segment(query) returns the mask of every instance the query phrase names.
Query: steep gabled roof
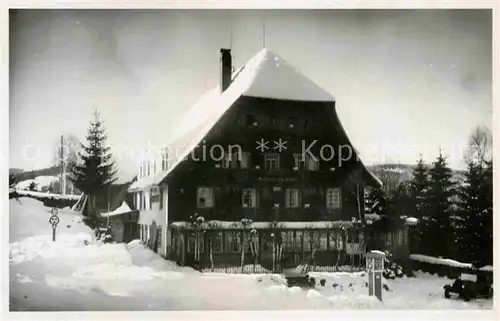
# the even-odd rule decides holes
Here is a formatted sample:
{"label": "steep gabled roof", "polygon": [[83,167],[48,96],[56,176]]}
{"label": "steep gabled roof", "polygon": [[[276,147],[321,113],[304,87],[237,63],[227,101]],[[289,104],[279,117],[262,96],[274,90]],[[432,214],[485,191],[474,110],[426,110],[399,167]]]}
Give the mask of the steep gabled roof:
{"label": "steep gabled roof", "polygon": [[267,49],[263,49],[233,73],[231,85],[223,92],[217,87],[207,92],[190,110],[178,126],[171,143],[168,147],[168,169],[151,176],[140,179],[132,184],[128,191],[139,190],[154,185],[160,184],[203,139],[222,116],[241,96],[272,99],[317,102],[335,102],[334,97],[300,72],[278,55]]}

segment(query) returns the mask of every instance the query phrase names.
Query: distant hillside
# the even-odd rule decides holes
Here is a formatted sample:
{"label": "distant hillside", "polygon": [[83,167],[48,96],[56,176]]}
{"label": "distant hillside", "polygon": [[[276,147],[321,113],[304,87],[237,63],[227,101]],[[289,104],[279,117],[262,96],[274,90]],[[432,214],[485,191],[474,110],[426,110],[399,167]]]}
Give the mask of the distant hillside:
{"label": "distant hillside", "polygon": [[[34,179],[39,176],[56,176],[60,174],[60,166],[55,166],[47,168],[30,171],[24,171],[21,169],[9,169],[9,173],[10,175],[14,175],[16,182],[22,182],[20,181],[30,180]],[[16,172],[17,170],[17,173],[13,173]]]}
{"label": "distant hillside", "polygon": [[24,172],[24,170],[19,168],[10,168],[9,171],[9,175],[16,175],[20,174]]}
{"label": "distant hillside", "polygon": [[[411,180],[413,177],[413,170],[416,165],[406,164],[393,164],[387,163],[389,164],[383,164],[371,165],[367,166],[368,170],[375,173],[381,171],[400,173],[403,181]],[[461,181],[465,172],[464,170],[460,170],[452,169],[453,173],[453,181]]]}

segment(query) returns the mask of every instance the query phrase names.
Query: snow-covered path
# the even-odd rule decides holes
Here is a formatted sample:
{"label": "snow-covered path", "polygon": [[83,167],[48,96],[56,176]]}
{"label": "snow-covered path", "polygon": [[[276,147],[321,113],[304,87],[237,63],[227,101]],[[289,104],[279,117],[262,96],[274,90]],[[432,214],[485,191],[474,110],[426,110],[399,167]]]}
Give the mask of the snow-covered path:
{"label": "snow-covered path", "polygon": [[50,210],[37,201],[22,197],[22,205],[14,200],[10,200],[10,300],[11,310],[64,310],[68,311],[85,310],[159,310],[163,311],[186,310],[264,310],[287,309],[367,309],[371,308],[460,309],[492,308],[492,300],[479,300],[468,303],[456,300],[445,300],[442,296],[442,286],[451,281],[438,277],[420,273],[414,278],[386,281],[390,291],[384,292],[384,303],[367,296],[366,277],[360,273],[317,273],[317,279],[323,278],[327,279],[327,286],[314,289],[288,288],[280,275],[233,275],[209,273],[200,273],[189,268],[180,267],[158,256],[137,241],[128,244],[103,244],[95,241],[79,215],[64,209],[59,215],[61,220],[56,243],[51,241],[51,230],[48,220]]}

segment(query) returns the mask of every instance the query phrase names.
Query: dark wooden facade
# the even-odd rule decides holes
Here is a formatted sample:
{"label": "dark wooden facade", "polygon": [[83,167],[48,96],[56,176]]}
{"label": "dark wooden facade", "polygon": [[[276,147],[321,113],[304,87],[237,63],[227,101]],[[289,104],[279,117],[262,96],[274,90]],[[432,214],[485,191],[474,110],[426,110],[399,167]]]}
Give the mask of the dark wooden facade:
{"label": "dark wooden facade", "polygon": [[[336,154],[340,146],[350,146],[341,128],[337,128],[333,103],[300,102],[241,97],[212,129],[193,154],[195,159],[206,159],[198,161],[192,160],[190,156],[177,167],[168,180],[169,198],[168,207],[169,221],[187,221],[192,214],[197,213],[206,219],[229,220],[239,220],[243,218],[249,218],[255,221],[302,221],[347,220],[358,216],[356,201],[344,184],[347,177],[358,163],[354,154],[352,158],[339,164],[337,155],[331,160],[320,160],[321,146],[332,145]],[[210,150],[217,156],[215,145],[223,146],[226,152],[233,146],[240,146],[242,151],[250,153],[248,168],[223,168],[223,161],[211,159]],[[317,141],[310,150],[319,160],[319,168],[313,171],[305,169],[304,166],[295,167],[293,155],[308,147],[313,141]],[[199,208],[196,201],[197,189],[200,185],[213,188],[214,194],[213,208]],[[326,208],[325,190],[332,187],[341,188],[341,206],[338,210]],[[254,188],[257,192],[257,206],[253,208],[243,208],[241,202],[241,191],[246,188]],[[286,208],[284,192],[288,188],[296,188],[300,190],[300,206],[296,208]],[[265,167],[265,152],[279,154],[279,169],[270,170]],[[257,142],[262,139],[268,142],[269,150],[263,152],[256,150]],[[280,152],[273,150],[278,140],[286,141],[286,150]],[[324,148],[325,159],[330,157],[330,148]],[[346,160],[348,147],[343,147]],[[366,182],[370,182],[367,174]]]}
{"label": "dark wooden facade", "polygon": [[[355,153],[336,116],[334,102],[301,102],[245,97],[241,97],[222,117],[189,157],[178,165],[166,182],[168,186],[168,222],[189,221],[195,213],[206,220],[235,221],[250,219],[255,222],[283,222],[350,221],[359,219],[357,201],[347,182],[349,175],[357,168],[361,168],[360,187],[377,184],[356,157]],[[313,261],[316,265],[328,266],[352,264],[363,265],[361,251],[356,255],[347,252],[347,247],[359,242],[359,231],[352,232],[350,237],[338,229],[305,229],[265,230],[258,230],[258,263],[269,268],[273,259],[273,246],[282,245],[283,251],[279,266],[297,265]],[[180,229],[173,229],[169,241],[168,256],[181,264],[190,264],[194,260],[193,251],[188,245],[193,236],[191,232]],[[231,245],[232,249],[223,246],[211,256],[219,264],[240,264],[241,253]],[[235,146],[239,146],[242,152],[250,154],[244,166],[240,161],[227,167],[219,157],[221,148],[214,149],[221,145],[225,152],[236,151]],[[213,207],[200,207],[197,201],[198,187],[208,187],[213,189]],[[294,154],[302,155],[312,143],[310,151],[320,162],[311,168],[303,162],[295,163]],[[208,245],[211,241],[210,232],[203,237],[199,260],[206,268],[210,263]],[[332,209],[327,206],[326,193],[329,188],[340,189],[340,206]],[[255,206],[243,207],[242,194],[243,189],[255,189],[257,197]],[[286,189],[297,189],[299,193],[299,204],[293,207],[287,206],[285,194]],[[319,234],[323,234],[321,244],[314,249],[314,259],[312,246],[299,239]],[[270,169],[266,163],[266,153],[279,154],[279,167]],[[243,231],[213,230],[220,234],[222,244],[227,244],[227,235],[234,233],[243,235]],[[329,245],[333,235],[341,235],[341,247]],[[292,235],[293,243],[281,243],[281,233]],[[268,150],[259,150],[257,142],[267,141]],[[285,149],[278,151],[275,142],[286,142]],[[255,263],[252,255],[245,255],[245,264]],[[270,234],[280,235],[272,242]],[[360,193],[360,204],[364,204],[363,193]]]}

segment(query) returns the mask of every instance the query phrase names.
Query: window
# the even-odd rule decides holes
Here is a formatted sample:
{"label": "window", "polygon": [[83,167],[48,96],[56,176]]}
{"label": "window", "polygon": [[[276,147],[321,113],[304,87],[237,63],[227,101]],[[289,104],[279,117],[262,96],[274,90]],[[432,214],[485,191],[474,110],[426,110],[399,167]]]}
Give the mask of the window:
{"label": "window", "polygon": [[302,244],[303,232],[301,231],[295,231],[295,251],[298,252],[302,251]]}
{"label": "window", "polygon": [[305,157],[305,168],[310,171],[315,171],[319,170],[319,160],[308,154],[306,154]]}
{"label": "window", "polygon": [[282,246],[282,250],[285,252],[293,252],[294,246],[294,242],[293,244],[294,238],[293,231],[284,231],[286,232],[281,232]]}
{"label": "window", "polygon": [[211,237],[212,247],[213,254],[214,253],[220,253],[222,252],[223,236],[222,232],[217,232],[216,234]]}
{"label": "window", "polygon": [[343,232],[341,231],[330,231],[329,234],[329,246],[330,250],[335,251],[339,251],[343,250]]}
{"label": "window", "polygon": [[309,231],[304,231],[303,234],[303,245],[304,251],[310,251],[312,250],[311,237],[311,232]]}
{"label": "window", "polygon": [[167,169],[167,153],[165,149],[162,152],[162,171],[168,170]]}
{"label": "window", "polygon": [[295,117],[289,117],[288,120],[288,126],[289,128],[293,128],[297,126],[297,118]]}
{"label": "window", "polygon": [[225,240],[226,240],[225,245],[225,252],[240,252],[241,250],[241,234],[240,230],[235,232],[231,231],[229,232],[225,232],[226,237]]}
{"label": "window", "polygon": [[294,153],[293,156],[294,164],[294,168],[299,169],[303,168],[303,158],[301,153]]}
{"label": "window", "polygon": [[[258,256],[259,248],[259,233],[254,233],[254,234],[250,236],[246,235],[247,238],[248,236],[249,242],[249,243],[245,250],[245,252],[250,253],[252,253],[252,248]],[[248,233],[247,231],[246,233]]]}
{"label": "window", "polygon": [[312,240],[314,247],[318,250],[327,250],[327,234],[324,232],[314,231],[310,233],[312,234]]}
{"label": "window", "polygon": [[255,116],[252,114],[247,114],[246,117],[246,125],[249,126],[253,126],[255,122]]}
{"label": "window", "polygon": [[240,160],[240,167],[244,169],[249,167],[250,159],[250,153],[248,152],[244,152],[240,153],[240,157],[241,156],[239,160]]}
{"label": "window", "polygon": [[238,158],[238,157],[237,153],[225,153],[224,156],[222,167],[225,168],[237,168]]}
{"label": "window", "polygon": [[150,164],[151,166],[149,159],[147,162],[147,174],[148,176],[151,175],[151,168]]}
{"label": "window", "polygon": [[267,153],[269,154],[265,154],[265,166],[267,170],[275,170],[279,169],[279,154],[271,153]]}
{"label": "window", "polygon": [[256,190],[254,189],[243,189],[242,194],[242,206],[245,208],[255,208],[257,204],[256,199],[257,199]]}
{"label": "window", "polygon": [[164,165],[165,157],[164,152],[162,149],[161,156],[161,170],[164,171],[165,169],[164,167],[165,163]]}
{"label": "window", "polygon": [[285,206],[288,208],[296,208],[300,206],[300,194],[298,189],[287,189],[285,195],[286,199],[285,200]]}
{"label": "window", "polygon": [[209,187],[199,187],[197,191],[197,206],[200,208],[206,208],[213,207],[213,189]]}
{"label": "window", "polygon": [[387,232],[386,235],[386,246],[392,246],[392,234],[394,233],[390,232]]}
{"label": "window", "polygon": [[162,228],[163,227],[159,226],[157,228],[157,234],[156,239],[157,245],[156,243],[157,248],[158,249],[156,250],[161,249],[162,243]]}
{"label": "window", "polygon": [[277,123],[276,121],[276,117],[273,115],[271,115],[270,118],[270,126],[272,127],[276,127]]}
{"label": "window", "polygon": [[193,236],[188,236],[187,248],[187,252],[190,253],[194,253],[195,247],[195,237]]}
{"label": "window", "polygon": [[404,242],[404,230],[398,230],[398,245],[402,245],[406,244]]}
{"label": "window", "polygon": [[246,152],[237,152],[235,153],[225,153],[222,165],[223,168],[249,168],[250,153]]}
{"label": "window", "polygon": [[150,211],[152,209],[153,197],[153,190],[150,190],[149,195],[149,207]]}
{"label": "window", "polygon": [[[196,251],[196,234],[194,233],[188,236],[188,247],[187,249],[188,253],[195,253]],[[204,253],[204,240],[203,235],[200,235],[198,241],[198,245],[199,249],[198,252],[200,253]]]}
{"label": "window", "polygon": [[341,208],[341,189],[339,188],[328,188],[327,191],[326,200],[326,204],[328,209],[337,209]]}

